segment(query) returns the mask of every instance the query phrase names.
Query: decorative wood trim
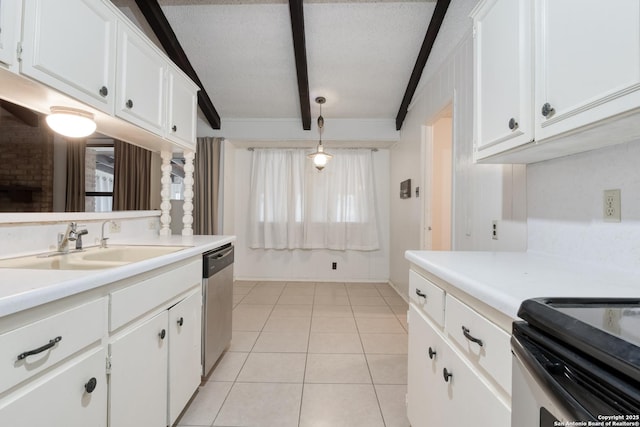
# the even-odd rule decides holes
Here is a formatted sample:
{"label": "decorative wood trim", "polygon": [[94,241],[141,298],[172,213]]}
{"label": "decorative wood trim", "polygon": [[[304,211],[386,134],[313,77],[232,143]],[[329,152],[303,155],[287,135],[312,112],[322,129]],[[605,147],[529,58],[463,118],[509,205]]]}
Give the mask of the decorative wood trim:
{"label": "decorative wood trim", "polygon": [[199,86],[198,97],[198,105],[200,109],[213,129],[221,129],[221,119],[214,106],[197,74],[180,44],[160,6],[156,0],[135,0],[138,7],[154,32],[170,59],[190,78]]}
{"label": "decorative wood trim", "polygon": [[171,207],[170,199],[171,191],[171,160],[173,156],[172,151],[161,150],[162,165],[161,168],[162,172],[161,185],[162,183],[161,198],[161,206],[160,204],[161,212],[160,221],[161,227],[159,233],[162,236],[168,236],[172,235],[170,227],[171,219],[170,213]]}
{"label": "decorative wood trim", "polygon": [[184,169],[185,175],[183,183],[184,187],[184,196],[183,209],[184,213],[183,218],[183,225],[182,236],[189,236],[193,235],[193,230],[192,226],[193,222],[193,210],[194,206],[193,204],[194,190],[193,192],[194,184],[194,159],[195,155],[193,151],[185,151],[184,154],[185,162]]}
{"label": "decorative wood trim", "polygon": [[410,78],[400,107],[396,119],[396,130],[400,130],[408,112],[408,107],[415,93],[423,71],[440,28],[444,19],[451,0],[438,0],[433,13],[424,39]]}
{"label": "decorative wood trim", "polygon": [[294,51],[296,66],[298,90],[303,130],[311,130],[311,122],[310,101],[308,77],[305,35],[304,25],[303,0],[289,0],[289,4]]}

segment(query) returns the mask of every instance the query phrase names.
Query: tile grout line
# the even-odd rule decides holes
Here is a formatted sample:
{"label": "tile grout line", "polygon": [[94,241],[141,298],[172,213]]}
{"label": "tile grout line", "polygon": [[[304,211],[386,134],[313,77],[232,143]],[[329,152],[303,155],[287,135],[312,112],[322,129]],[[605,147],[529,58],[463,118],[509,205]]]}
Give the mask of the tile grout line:
{"label": "tile grout line", "polygon": [[[229,396],[236,383],[237,377],[238,377],[248,358],[251,351],[255,345],[255,342],[254,342],[242,365],[240,369],[234,378],[231,385],[217,411],[210,426],[213,427]],[[240,303],[249,293],[245,294],[239,303],[234,306],[233,309],[234,311],[236,306],[240,304]],[[248,292],[250,292],[254,289],[258,282],[255,282]],[[223,353],[227,354],[227,350]],[[211,371],[210,375],[214,374]],[[232,333],[233,335],[233,330]],[[257,337],[256,340],[257,342]]]}
{"label": "tile grout line", "polygon": [[[356,329],[361,343],[365,360],[370,377],[371,381],[371,386],[372,386],[379,412],[384,427],[386,427],[386,422],[382,410],[379,397],[377,391],[371,370],[368,357],[361,336],[360,329],[356,320],[355,319],[355,312],[354,314],[354,321],[356,325]],[[351,306],[352,310],[353,312],[353,306]]]}
{"label": "tile grout line", "polygon": [[307,344],[306,351],[304,368],[303,372],[302,385],[300,399],[300,403],[298,413],[298,421],[297,425],[300,427],[304,394],[306,375],[306,370],[308,361],[311,330],[313,322],[313,314],[316,289],[317,289],[317,282],[314,282],[314,289],[311,307],[311,313],[309,325],[309,329],[307,339]]}
{"label": "tile grout line", "polygon": [[[258,334],[255,341],[252,345],[242,365],[235,376],[231,386],[217,412],[210,427],[213,427],[222,409],[233,389],[238,382],[237,380],[239,376],[247,361],[252,353],[266,323],[270,317],[272,312],[275,307],[274,303],[267,317]],[[256,288],[258,282],[256,282],[251,288],[249,292]],[[225,355],[227,352],[225,350]]]}

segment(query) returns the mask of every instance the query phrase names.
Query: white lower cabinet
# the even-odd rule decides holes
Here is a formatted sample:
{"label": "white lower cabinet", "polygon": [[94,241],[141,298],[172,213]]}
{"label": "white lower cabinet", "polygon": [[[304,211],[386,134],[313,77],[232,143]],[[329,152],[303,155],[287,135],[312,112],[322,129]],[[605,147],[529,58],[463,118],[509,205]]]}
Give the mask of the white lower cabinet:
{"label": "white lower cabinet", "polygon": [[15,427],[52,426],[77,427],[107,427],[107,382],[105,370],[105,362],[106,352],[104,347],[99,347],[51,371],[12,394],[0,400],[0,425]]}
{"label": "white lower cabinet", "polygon": [[441,374],[442,370],[439,352],[442,351],[441,340],[422,314],[418,312],[414,306],[410,305],[408,318],[409,328],[407,409],[408,417],[412,427],[427,427],[449,425],[444,423],[444,409],[442,405],[445,400],[443,395],[445,388],[439,383],[443,383]]}
{"label": "white lower cabinet", "polygon": [[109,396],[109,414],[110,426],[117,427],[136,426],[157,427],[166,426],[167,384],[168,355],[167,350],[167,331],[168,311],[163,312],[123,333],[110,344],[110,362],[111,366]]}
{"label": "white lower cabinet", "polygon": [[[444,322],[435,321],[423,305],[412,299],[409,305],[408,321],[409,329],[407,402],[407,415],[412,427],[432,427],[436,426],[465,427],[472,425],[499,427],[509,427],[511,423],[510,385],[503,385],[503,378],[510,378],[511,363],[499,364],[495,361],[510,360],[510,346],[503,341],[508,334],[462,302],[454,298],[446,292],[442,309],[444,313]],[[445,291],[412,270],[413,283],[422,283],[438,289],[444,295]],[[457,337],[458,328],[462,336],[461,325],[468,325],[472,332],[478,332],[484,340],[477,339],[468,332],[461,340]]]}
{"label": "white lower cabinet", "polygon": [[202,293],[198,290],[171,308],[168,313],[169,357],[168,421],[168,425],[172,425],[188,402],[200,383],[202,370],[201,361],[202,326]]}
{"label": "white lower cabinet", "polygon": [[73,296],[6,317],[0,317],[0,427],[6,427],[162,427],[173,424],[199,386],[201,373],[202,293],[201,283],[202,259],[199,255],[191,259],[96,289],[85,297]]}
{"label": "white lower cabinet", "polygon": [[[440,425],[455,426],[460,427],[474,425],[483,425],[495,427],[507,427],[511,425],[511,414],[510,407],[503,402],[485,383],[484,377],[466,363],[465,359],[458,355],[446,341],[441,341],[442,349],[440,353],[442,369],[441,373],[441,385],[446,391],[447,401],[444,406],[445,410],[443,416],[445,421]],[[510,365],[505,365],[502,369],[511,369]],[[445,383],[445,373],[450,376]]]}

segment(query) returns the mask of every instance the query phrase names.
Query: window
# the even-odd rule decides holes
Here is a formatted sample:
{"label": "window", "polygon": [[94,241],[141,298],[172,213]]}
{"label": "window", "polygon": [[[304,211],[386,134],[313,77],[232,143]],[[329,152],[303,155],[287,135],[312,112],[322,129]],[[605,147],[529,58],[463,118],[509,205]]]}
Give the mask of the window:
{"label": "window", "polygon": [[372,151],[367,149],[341,149],[331,150],[336,155],[323,171],[318,172],[306,157],[307,149],[257,149],[253,151],[251,176],[250,243],[251,248],[294,249],[375,250],[379,249],[372,160]]}
{"label": "window", "polygon": [[108,212],[112,211],[114,173],[114,145],[112,139],[105,138],[87,139],[85,154],[85,212]]}

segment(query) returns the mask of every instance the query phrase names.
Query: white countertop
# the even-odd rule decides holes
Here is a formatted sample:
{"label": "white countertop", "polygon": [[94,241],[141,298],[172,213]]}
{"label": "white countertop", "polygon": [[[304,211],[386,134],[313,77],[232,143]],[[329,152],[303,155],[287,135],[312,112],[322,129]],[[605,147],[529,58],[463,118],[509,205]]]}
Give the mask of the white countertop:
{"label": "white countertop", "polygon": [[168,264],[192,257],[207,251],[235,241],[235,236],[177,236],[170,236],[131,240],[121,239],[111,239],[108,245],[148,245],[171,246],[187,246],[187,248],[179,251],[114,268],[99,270],[46,270],[14,269],[4,268],[0,269],[0,317],[4,316],[95,288],[158,268]]}
{"label": "white countertop", "polygon": [[462,252],[430,251],[406,251],[405,259],[440,278],[473,297],[491,306],[513,319],[517,319],[517,312],[523,300],[539,297],[640,297],[640,271],[626,271],[611,269],[592,263],[585,263],[569,259],[527,252]]}

